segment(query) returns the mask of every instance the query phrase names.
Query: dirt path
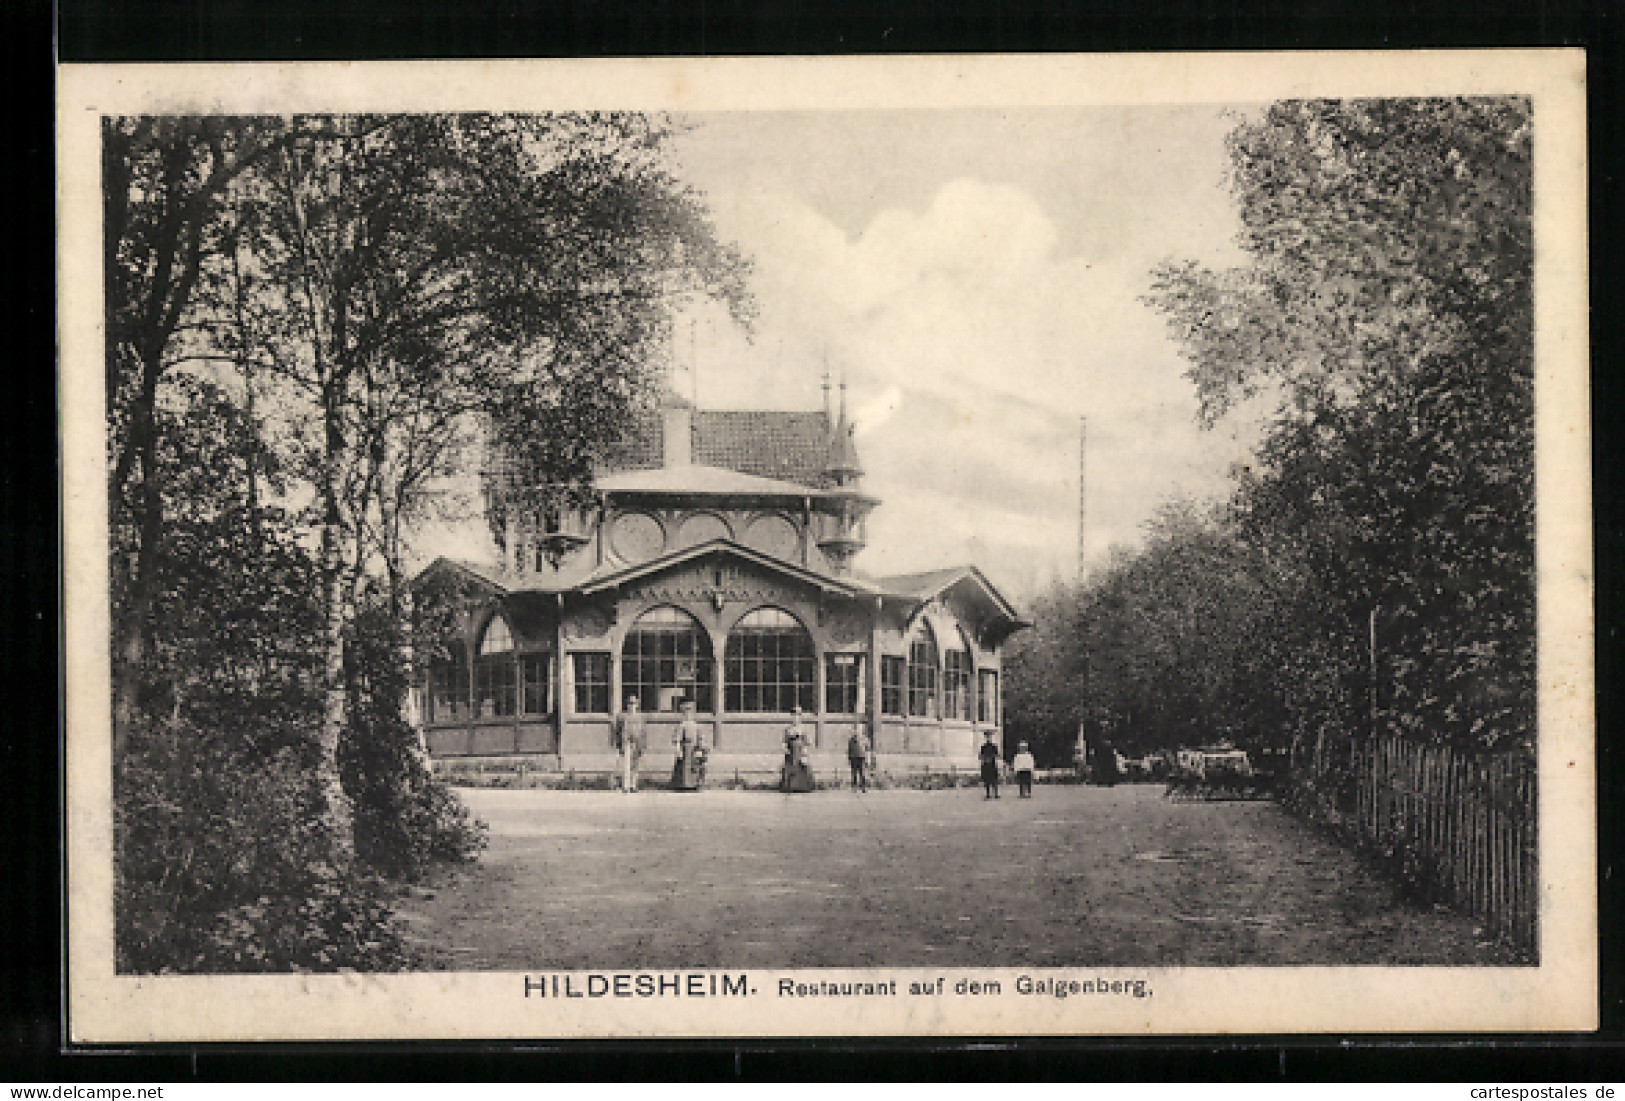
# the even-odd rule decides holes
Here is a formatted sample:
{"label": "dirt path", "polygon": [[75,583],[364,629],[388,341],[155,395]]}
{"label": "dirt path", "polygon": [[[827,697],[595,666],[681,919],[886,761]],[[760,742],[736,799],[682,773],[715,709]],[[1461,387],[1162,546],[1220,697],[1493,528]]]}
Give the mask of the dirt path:
{"label": "dirt path", "polygon": [[985,801],[978,790],[830,792],[791,796],[762,792],[610,793],[464,789],[464,798],[491,827],[492,844],[478,864],[448,874],[400,906],[412,942],[429,967],[459,969],[641,969],[689,967],[1212,965],[1506,963],[1505,952],[1479,942],[1471,919],[1399,900],[1395,889],[1338,844],[1268,803],[1168,803],[1154,786],[1039,788],[1032,800]]}

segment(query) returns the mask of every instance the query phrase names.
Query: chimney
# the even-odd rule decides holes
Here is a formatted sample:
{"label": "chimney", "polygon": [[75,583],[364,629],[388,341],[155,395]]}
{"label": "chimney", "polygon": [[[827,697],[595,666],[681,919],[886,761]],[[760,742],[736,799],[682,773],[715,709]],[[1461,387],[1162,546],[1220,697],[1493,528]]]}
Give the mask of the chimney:
{"label": "chimney", "polygon": [[684,467],[692,464],[692,405],[672,389],[668,389],[661,403],[661,410],[663,426],[663,466],[668,467]]}

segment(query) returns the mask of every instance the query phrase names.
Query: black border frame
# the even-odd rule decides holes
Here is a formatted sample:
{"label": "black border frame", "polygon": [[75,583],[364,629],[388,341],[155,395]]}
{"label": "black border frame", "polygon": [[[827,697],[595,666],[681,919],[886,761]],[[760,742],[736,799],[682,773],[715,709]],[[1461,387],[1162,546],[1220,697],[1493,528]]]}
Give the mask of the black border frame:
{"label": "black border frame", "polygon": [[[1619,710],[1619,575],[1625,532],[1617,507],[1619,457],[1610,422],[1625,405],[1614,354],[1621,348],[1618,254],[1622,59],[1620,9],[1603,0],[1230,0],[1018,0],[1002,3],[972,0],[568,0],[548,6],[501,2],[447,4],[429,0],[154,0],[140,5],[113,0],[30,0],[0,15],[12,56],[8,83],[43,110],[19,112],[12,142],[22,209],[4,222],[14,258],[54,257],[53,62],[382,59],[386,58],[935,53],[1580,46],[1588,50],[1592,287],[1594,504],[1597,599],[1599,879],[1602,1029],[1585,1036],[1293,1036],[1173,1039],[819,1040],[674,1043],[171,1045],[131,1048],[64,1047],[60,915],[60,713],[39,687],[59,683],[60,533],[55,431],[54,328],[29,324],[9,376],[14,431],[0,434],[0,608],[10,627],[0,682],[14,703],[0,738],[0,763],[11,779],[6,815],[9,952],[0,997],[4,1075],[14,1081],[503,1080],[534,1075],[556,1080],[925,1081],[965,1080],[1274,1081],[1352,1080],[1617,1082],[1625,1078],[1625,900],[1617,808],[1625,804],[1620,752],[1609,737]],[[12,316],[40,322],[55,315],[54,280],[34,279]]]}

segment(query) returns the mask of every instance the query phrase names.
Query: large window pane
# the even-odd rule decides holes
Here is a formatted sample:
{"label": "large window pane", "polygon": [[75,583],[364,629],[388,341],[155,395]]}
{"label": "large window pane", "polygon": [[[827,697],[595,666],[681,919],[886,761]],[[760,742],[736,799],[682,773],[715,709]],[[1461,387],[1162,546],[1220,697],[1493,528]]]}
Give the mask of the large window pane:
{"label": "large window pane", "polygon": [[474,705],[476,718],[495,718],[515,715],[517,707],[517,673],[513,651],[513,638],[502,615],[495,615],[488,623],[482,636],[474,666]]}
{"label": "large window pane", "polygon": [[525,715],[545,715],[552,711],[551,695],[552,681],[551,653],[531,653],[521,655],[522,708]]}
{"label": "large window pane", "polygon": [[729,636],[724,657],[725,701],[733,711],[774,713],[790,711],[795,705],[810,713],[814,708],[815,671],[813,642],[796,618],[779,609],[765,608],[753,611],[741,619]]}
{"label": "large window pane", "polygon": [[484,655],[513,652],[514,647],[512,635],[502,615],[496,615],[490,620],[482,637],[478,653]]}
{"label": "large window pane", "polygon": [[511,716],[515,714],[516,694],[515,664],[512,655],[498,655],[477,657],[474,670],[474,697],[476,705],[476,718],[491,718]]}
{"label": "large window pane", "polygon": [[470,688],[466,646],[455,642],[450,648],[451,652],[447,658],[435,661],[430,669],[430,708],[429,721],[437,723],[459,721],[467,718]]}
{"label": "large window pane", "polygon": [[700,712],[713,712],[713,669],[709,639],[694,618],[676,607],[655,608],[641,616],[628,633],[622,649],[623,692],[628,696],[637,695],[641,710],[652,712],[678,710],[684,699],[692,699]]}
{"label": "large window pane", "polygon": [[610,654],[606,652],[581,652],[572,654],[572,664],[574,699],[574,711],[578,714],[607,714],[610,710]]}
{"label": "large window pane", "polygon": [[951,649],[943,652],[943,718],[966,720],[970,719],[969,700],[971,671],[969,657],[965,651]]}
{"label": "large window pane", "polygon": [[992,670],[982,670],[979,675],[978,696],[978,720],[983,723],[998,724],[999,720],[997,693],[998,688],[997,684],[998,678],[997,672]]}
{"label": "large window pane", "polygon": [[826,690],[825,711],[835,714],[858,714],[867,710],[863,654],[843,653],[826,655],[825,678]]}
{"label": "large window pane", "polygon": [[910,644],[908,663],[908,711],[911,716],[934,718],[939,717],[938,702],[938,681],[939,669],[938,652],[934,635],[929,624],[922,623],[918,634]]}
{"label": "large window pane", "polygon": [[903,656],[883,655],[881,659],[882,685],[882,713],[892,715],[903,715],[905,708],[906,660]]}

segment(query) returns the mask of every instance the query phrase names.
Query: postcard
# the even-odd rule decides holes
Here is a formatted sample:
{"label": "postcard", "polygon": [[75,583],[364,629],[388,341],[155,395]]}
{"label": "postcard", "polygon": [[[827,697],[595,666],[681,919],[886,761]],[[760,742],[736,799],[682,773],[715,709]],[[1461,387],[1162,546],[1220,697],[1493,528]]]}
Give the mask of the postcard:
{"label": "postcard", "polygon": [[1314,53],[76,65],[59,69],[59,257],[66,676],[67,1014],[74,1043],[234,1040],[1544,1032],[1598,1024],[1584,54],[1576,49]]}

